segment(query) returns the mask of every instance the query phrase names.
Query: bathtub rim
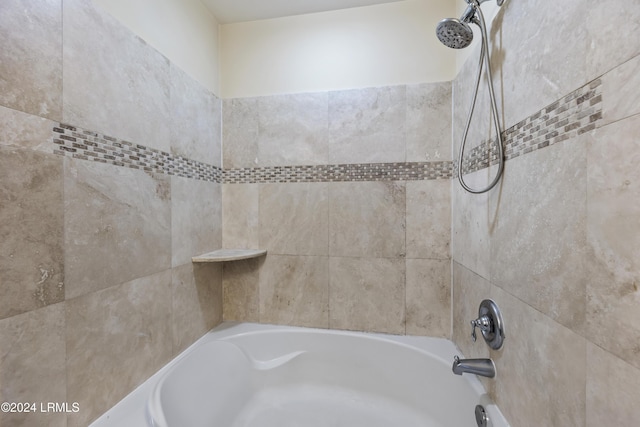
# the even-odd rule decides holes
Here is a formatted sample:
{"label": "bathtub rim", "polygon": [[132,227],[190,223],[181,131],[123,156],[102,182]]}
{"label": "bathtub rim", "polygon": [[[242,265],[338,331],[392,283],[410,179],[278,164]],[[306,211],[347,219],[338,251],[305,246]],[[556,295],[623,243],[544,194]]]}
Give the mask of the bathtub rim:
{"label": "bathtub rim", "polygon": [[[436,362],[442,364],[444,369],[449,369],[449,365],[453,359],[453,355],[462,353],[453,342],[445,338],[404,335],[396,335],[373,332],[328,329],[246,322],[238,322],[226,321],[216,326],[176,356],[150,377],[89,425],[89,427],[138,427],[149,426],[149,417],[147,411],[147,402],[156,385],[171,369],[191,352],[207,342],[239,336],[244,336],[261,333],[293,332],[300,333],[312,333],[351,336],[389,342],[393,344],[415,350],[431,358]],[[497,420],[495,427],[511,427],[495,403],[491,401],[480,381],[474,376],[463,376],[469,385],[479,396],[479,404],[484,406],[490,419]]]}

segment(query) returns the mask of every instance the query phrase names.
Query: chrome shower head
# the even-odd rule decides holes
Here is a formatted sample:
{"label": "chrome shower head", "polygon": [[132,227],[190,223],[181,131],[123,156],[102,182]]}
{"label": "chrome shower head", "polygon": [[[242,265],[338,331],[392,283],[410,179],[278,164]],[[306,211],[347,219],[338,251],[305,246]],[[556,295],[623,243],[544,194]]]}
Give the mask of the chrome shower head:
{"label": "chrome shower head", "polygon": [[473,32],[467,23],[455,18],[446,18],[439,22],[436,29],[436,34],[439,40],[446,46],[450,48],[457,49],[465,48],[470,45],[473,39]]}

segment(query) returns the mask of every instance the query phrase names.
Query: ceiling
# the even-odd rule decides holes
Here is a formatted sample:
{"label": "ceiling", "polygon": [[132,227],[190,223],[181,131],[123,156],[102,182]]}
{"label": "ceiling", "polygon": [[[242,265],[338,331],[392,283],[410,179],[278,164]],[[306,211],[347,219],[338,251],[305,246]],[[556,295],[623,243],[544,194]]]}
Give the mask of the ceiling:
{"label": "ceiling", "polygon": [[402,0],[201,0],[204,4],[216,17],[221,24],[267,19],[311,13],[365,6],[386,3],[390,3]]}

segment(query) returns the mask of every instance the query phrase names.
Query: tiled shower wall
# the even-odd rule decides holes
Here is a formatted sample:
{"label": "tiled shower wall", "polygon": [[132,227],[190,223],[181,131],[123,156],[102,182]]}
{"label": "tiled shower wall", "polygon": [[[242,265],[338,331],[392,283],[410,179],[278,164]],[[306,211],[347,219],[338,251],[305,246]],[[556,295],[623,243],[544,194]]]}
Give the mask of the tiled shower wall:
{"label": "tiled shower wall", "polygon": [[223,140],[225,183],[223,187],[223,246],[268,249],[266,258],[224,264],[224,319],[329,328],[450,337],[450,266],[451,82],[340,91],[225,100],[223,104]]}
{"label": "tiled shower wall", "polygon": [[0,237],[0,402],[79,402],[79,413],[0,414],[1,426],[86,426],[222,319],[222,272],[220,266],[193,267],[189,257],[221,247],[221,181],[200,172],[214,173],[220,170],[221,101],[106,14],[94,8],[89,0],[54,0],[35,2],[4,0],[0,9]]}
{"label": "tiled shower wall", "polygon": [[[640,387],[640,176],[637,169],[640,161],[640,39],[624,36],[638,31],[640,4],[636,2],[598,1],[528,2],[506,1],[495,21],[491,36],[494,76],[506,138],[511,144],[503,181],[487,195],[468,195],[454,182],[452,195],[453,337],[467,357],[492,357],[496,363],[497,379],[484,381],[493,397],[513,426],[635,426],[640,420],[637,398]],[[507,337],[503,350],[489,352],[482,339],[473,344],[469,336],[469,321],[477,316],[478,303],[489,296],[503,309]],[[459,144],[467,112],[477,62],[470,59],[454,82],[454,147]],[[489,107],[485,91],[481,93],[482,102],[469,144],[480,151],[479,141],[491,139],[491,131],[480,125],[489,122]],[[480,188],[496,169],[481,169],[466,176],[469,183]]]}

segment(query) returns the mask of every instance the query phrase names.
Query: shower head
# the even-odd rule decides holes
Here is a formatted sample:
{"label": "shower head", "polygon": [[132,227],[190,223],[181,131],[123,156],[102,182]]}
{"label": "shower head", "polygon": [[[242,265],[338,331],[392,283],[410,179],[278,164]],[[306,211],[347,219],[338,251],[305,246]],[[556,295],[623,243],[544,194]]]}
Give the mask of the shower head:
{"label": "shower head", "polygon": [[[488,0],[466,0],[468,6],[459,19],[451,18],[444,19],[438,23],[436,30],[436,34],[439,40],[446,46],[450,48],[457,49],[465,48],[470,45],[473,39],[473,32],[468,23],[473,23],[480,26],[477,14],[482,12],[480,10],[480,5]],[[502,6],[505,0],[496,0],[497,6]]]}
{"label": "shower head", "polygon": [[436,29],[436,34],[439,40],[446,46],[450,48],[457,49],[467,48],[473,39],[473,32],[467,23],[455,18],[446,18],[439,22]]}

